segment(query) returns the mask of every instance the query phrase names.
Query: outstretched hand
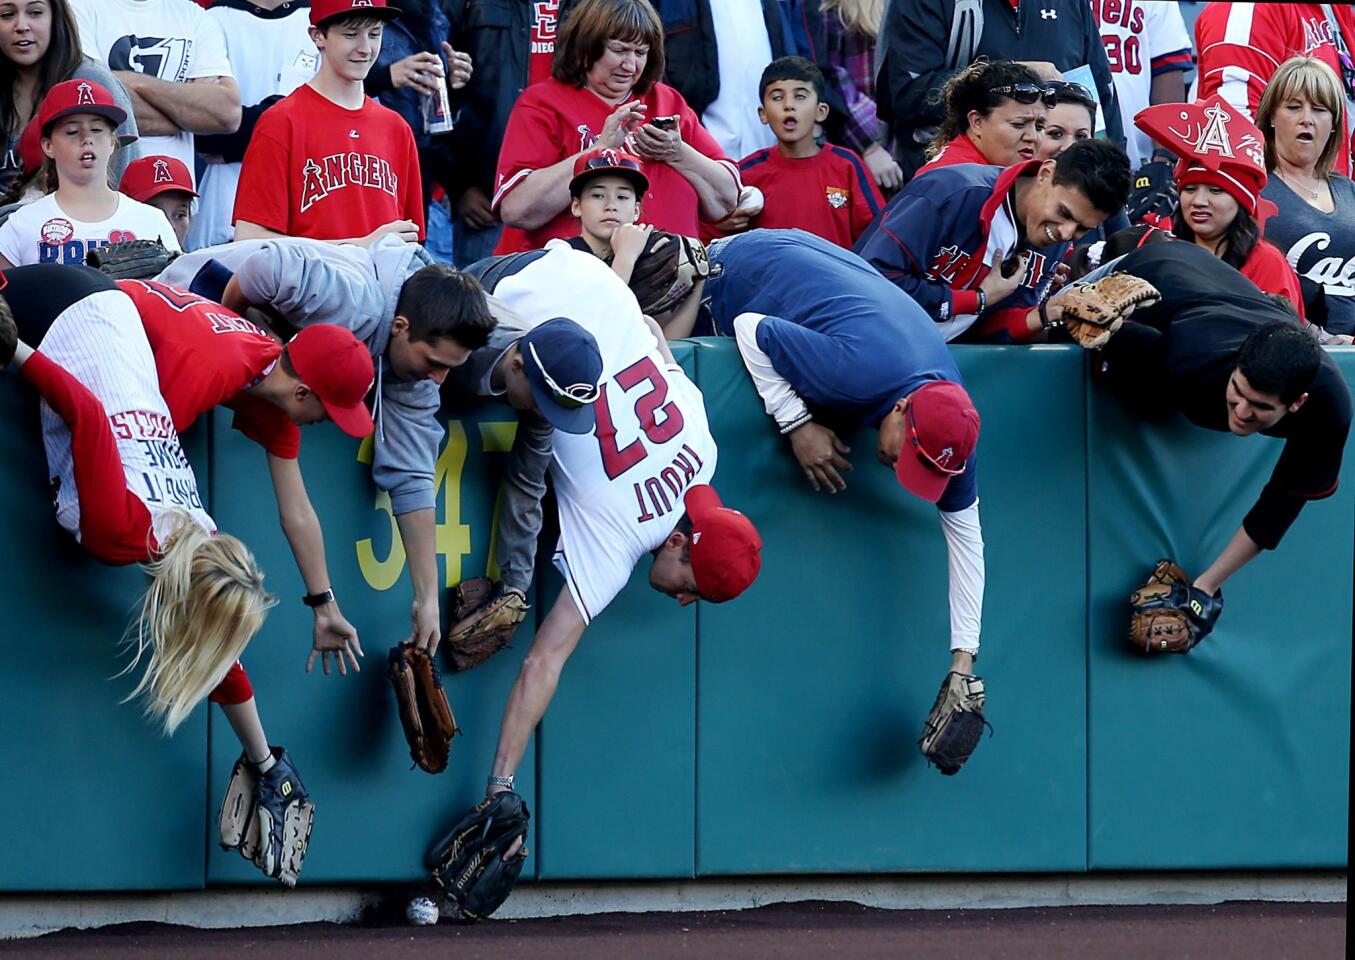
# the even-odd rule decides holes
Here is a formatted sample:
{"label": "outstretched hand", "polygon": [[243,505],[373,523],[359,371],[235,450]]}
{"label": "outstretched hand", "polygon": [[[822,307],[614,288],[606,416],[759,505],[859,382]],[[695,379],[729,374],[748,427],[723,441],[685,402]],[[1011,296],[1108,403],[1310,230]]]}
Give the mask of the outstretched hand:
{"label": "outstretched hand", "polygon": [[331,675],[331,655],[341,676],[346,676],[349,664],[356,673],[362,670],[357,659],[364,656],[356,629],[346,619],[334,603],[316,609],[312,651],[307,660],[306,671],[311,672],[317,657],[321,658],[324,675]]}

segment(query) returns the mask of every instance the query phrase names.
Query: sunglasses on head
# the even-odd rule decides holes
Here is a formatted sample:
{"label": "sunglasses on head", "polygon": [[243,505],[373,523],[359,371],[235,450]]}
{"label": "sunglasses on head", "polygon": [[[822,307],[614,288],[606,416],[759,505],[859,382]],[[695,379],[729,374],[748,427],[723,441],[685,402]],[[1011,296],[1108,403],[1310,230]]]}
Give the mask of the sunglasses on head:
{"label": "sunglasses on head", "polygon": [[923,448],[918,433],[911,403],[907,410],[907,415],[908,434],[918,459],[926,466],[947,476],[957,476],[963,474],[967,465],[965,461],[957,468],[945,467],[935,459]]}
{"label": "sunglasses on head", "polygon": [[1079,83],[1067,81],[1049,81],[1048,90],[1054,97],[1056,102],[1073,101],[1088,106],[1093,106],[1097,103],[1095,97],[1087,87]]}
{"label": "sunglasses on head", "polygon": [[563,388],[551,377],[541,360],[533,342],[529,343],[528,348],[545,382],[551,391],[554,402],[567,409],[577,409],[595,402],[600,394],[600,385],[582,383]]}
{"label": "sunglasses on head", "polygon": [[1056,104],[1055,95],[1051,89],[1032,83],[1023,82],[994,87],[988,92],[1007,97],[1023,105],[1031,105],[1041,101],[1048,107],[1052,107]]}

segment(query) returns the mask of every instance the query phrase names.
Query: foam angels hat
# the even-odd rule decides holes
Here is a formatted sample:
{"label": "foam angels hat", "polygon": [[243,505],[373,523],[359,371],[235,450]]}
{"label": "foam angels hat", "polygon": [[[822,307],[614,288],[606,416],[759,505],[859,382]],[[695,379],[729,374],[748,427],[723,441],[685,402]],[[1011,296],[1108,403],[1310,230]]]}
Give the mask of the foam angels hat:
{"label": "foam angels hat", "polygon": [[1267,218],[1277,212],[1276,205],[1260,196],[1268,178],[1265,162],[1263,134],[1246,115],[1215,93],[1207,99],[1190,103],[1167,103],[1150,106],[1135,115],[1137,127],[1180,158],[1174,171],[1178,186],[1201,183],[1219,187],[1229,193],[1262,227]]}

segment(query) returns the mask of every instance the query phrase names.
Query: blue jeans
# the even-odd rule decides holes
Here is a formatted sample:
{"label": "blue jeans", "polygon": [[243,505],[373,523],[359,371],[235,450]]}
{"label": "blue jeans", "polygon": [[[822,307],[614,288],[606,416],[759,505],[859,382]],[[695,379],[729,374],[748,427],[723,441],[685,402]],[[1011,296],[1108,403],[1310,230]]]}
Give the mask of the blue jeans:
{"label": "blue jeans", "polygon": [[457,220],[453,232],[453,247],[452,260],[458,268],[462,268],[492,255],[502,231],[502,224],[497,224],[490,228],[482,230],[473,229],[462,221]]}

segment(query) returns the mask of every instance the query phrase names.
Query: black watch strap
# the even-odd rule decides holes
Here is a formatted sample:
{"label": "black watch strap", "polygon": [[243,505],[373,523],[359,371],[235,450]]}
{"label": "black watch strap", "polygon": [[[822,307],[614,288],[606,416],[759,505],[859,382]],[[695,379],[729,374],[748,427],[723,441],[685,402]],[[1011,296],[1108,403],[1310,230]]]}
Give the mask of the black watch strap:
{"label": "black watch strap", "polygon": [[331,587],[318,593],[303,596],[302,601],[306,606],[314,608],[335,601],[335,595]]}

